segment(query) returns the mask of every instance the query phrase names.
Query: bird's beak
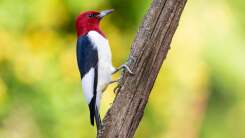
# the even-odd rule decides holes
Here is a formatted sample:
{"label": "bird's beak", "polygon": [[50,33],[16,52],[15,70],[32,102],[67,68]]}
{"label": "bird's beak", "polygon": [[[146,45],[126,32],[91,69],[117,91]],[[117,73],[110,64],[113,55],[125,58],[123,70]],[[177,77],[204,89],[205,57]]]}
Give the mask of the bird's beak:
{"label": "bird's beak", "polygon": [[111,9],[107,10],[101,11],[99,15],[97,16],[101,19],[105,16],[113,12],[114,10],[115,9]]}

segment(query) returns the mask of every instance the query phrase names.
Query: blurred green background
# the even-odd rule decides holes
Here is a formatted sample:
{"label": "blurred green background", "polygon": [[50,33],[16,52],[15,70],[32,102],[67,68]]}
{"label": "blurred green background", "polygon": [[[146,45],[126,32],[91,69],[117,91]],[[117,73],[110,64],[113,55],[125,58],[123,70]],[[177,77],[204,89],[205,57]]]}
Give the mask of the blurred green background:
{"label": "blurred green background", "polygon": [[[81,85],[75,57],[76,34],[74,28],[74,19],[81,11],[90,10],[99,10],[114,8],[115,12],[104,19],[101,25],[102,29],[108,36],[113,54],[113,65],[118,66],[126,60],[133,40],[144,15],[149,7],[151,0],[129,0],[41,0],[0,0],[0,138],[84,138],[95,137],[96,129],[90,126],[88,107],[82,94]],[[245,0],[189,0],[184,11],[177,31],[172,42],[170,51],[158,77],[146,108],[144,117],[136,134],[135,138],[245,138],[245,27]],[[101,111],[103,116],[111,104],[114,96],[112,90],[115,85],[108,88],[103,97]],[[114,78],[120,77],[117,74]]]}

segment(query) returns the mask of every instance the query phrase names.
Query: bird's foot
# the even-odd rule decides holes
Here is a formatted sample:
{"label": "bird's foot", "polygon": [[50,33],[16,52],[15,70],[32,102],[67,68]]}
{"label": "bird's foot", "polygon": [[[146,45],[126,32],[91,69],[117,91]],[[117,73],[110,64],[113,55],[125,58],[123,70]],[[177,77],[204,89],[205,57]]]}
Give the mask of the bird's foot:
{"label": "bird's foot", "polygon": [[113,92],[116,94],[118,94],[119,90],[121,89],[121,85],[119,84],[114,88]]}
{"label": "bird's foot", "polygon": [[[115,94],[117,94],[121,88],[122,86],[123,79],[123,75],[125,72],[126,71],[131,75],[135,75],[135,73],[133,73],[133,72],[128,66],[128,60],[127,62],[121,65],[120,67],[116,68],[116,70],[111,74],[114,74],[122,69],[124,70],[121,72],[121,75],[119,79],[113,81],[112,80],[110,84],[113,83],[117,82],[118,83],[116,87],[115,87],[113,91],[114,91]],[[130,56],[129,60],[131,60],[135,61],[135,58]]]}
{"label": "bird's foot", "polygon": [[132,71],[128,66],[126,62],[125,64],[122,65],[125,71],[128,71],[130,75],[135,75]]}
{"label": "bird's foot", "polygon": [[109,81],[109,84],[118,83],[119,83],[119,82],[121,78],[121,76],[119,79],[111,81],[110,83]]}
{"label": "bird's foot", "polygon": [[129,68],[127,64],[129,63],[127,62],[123,64],[117,68],[115,70],[112,74],[114,74],[121,70],[122,68],[123,70],[124,71],[128,71],[130,75],[134,75],[134,74],[130,68]]}
{"label": "bird's foot", "polygon": [[111,81],[109,84],[116,83],[118,83],[116,87],[115,87],[113,91],[114,91],[115,95],[118,91],[120,87],[121,89],[122,74],[121,77],[119,79]]}

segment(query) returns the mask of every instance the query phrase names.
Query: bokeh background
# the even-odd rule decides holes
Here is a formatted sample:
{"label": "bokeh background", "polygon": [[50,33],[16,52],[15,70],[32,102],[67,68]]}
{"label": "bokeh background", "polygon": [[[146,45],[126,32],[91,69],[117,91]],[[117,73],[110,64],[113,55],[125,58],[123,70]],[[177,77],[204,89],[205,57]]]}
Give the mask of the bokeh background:
{"label": "bokeh background", "polygon": [[[150,4],[151,0],[31,0],[0,0],[0,138],[86,138],[95,137],[96,129],[90,126],[88,107],[82,94],[81,85],[75,57],[76,34],[74,28],[74,19],[81,11],[114,8],[115,12],[103,20],[101,26],[109,39],[113,55],[113,65],[118,66],[126,60],[133,40],[140,24]],[[157,79],[145,111],[145,115],[136,133],[136,138],[245,138],[245,27],[245,0],[189,0],[183,13],[178,29],[171,45],[171,49]],[[111,104],[114,96],[112,90],[115,85],[108,88],[103,97],[101,111],[103,116]],[[120,76],[115,74],[114,79]]]}

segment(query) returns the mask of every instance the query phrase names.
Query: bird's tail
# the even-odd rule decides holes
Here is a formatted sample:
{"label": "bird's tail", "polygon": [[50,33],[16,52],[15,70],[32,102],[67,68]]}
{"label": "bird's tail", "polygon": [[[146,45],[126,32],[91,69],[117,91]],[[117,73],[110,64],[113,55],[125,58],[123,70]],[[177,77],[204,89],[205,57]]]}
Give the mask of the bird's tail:
{"label": "bird's tail", "polygon": [[95,112],[95,97],[93,97],[89,105],[90,115],[90,121],[92,126],[94,126],[94,122]]}
{"label": "bird's tail", "polygon": [[98,131],[101,126],[101,121],[99,112],[96,102],[96,97],[99,98],[101,97],[97,97],[97,89],[98,73],[98,67],[96,64],[95,71],[94,84],[93,93],[94,95],[91,101],[90,102],[89,107],[90,113],[90,117],[91,125],[95,126],[94,125],[94,120],[96,121],[96,125]]}
{"label": "bird's tail", "polygon": [[102,125],[101,124],[101,120],[100,116],[99,111],[96,105],[95,106],[95,118],[97,130],[99,130],[100,129]]}
{"label": "bird's tail", "polygon": [[90,115],[90,119],[91,125],[95,126],[94,125],[94,119],[96,122],[97,131],[101,126],[101,120],[100,116],[99,111],[95,103],[96,99],[97,98],[93,97],[89,105]]}

